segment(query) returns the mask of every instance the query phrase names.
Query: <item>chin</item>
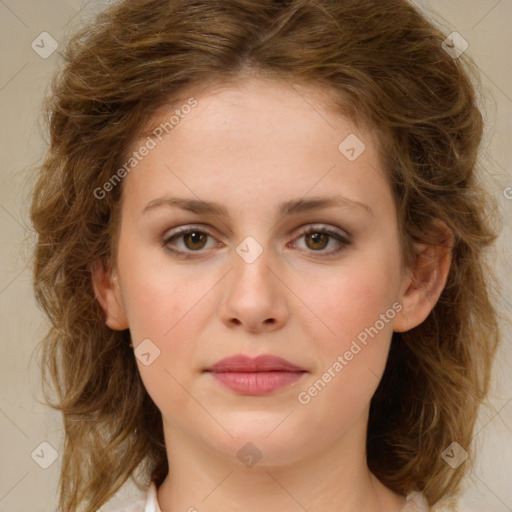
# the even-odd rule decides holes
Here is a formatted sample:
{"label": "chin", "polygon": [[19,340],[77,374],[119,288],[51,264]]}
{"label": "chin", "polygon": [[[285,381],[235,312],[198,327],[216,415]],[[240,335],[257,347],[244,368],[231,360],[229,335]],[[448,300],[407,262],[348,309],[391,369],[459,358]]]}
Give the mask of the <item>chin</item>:
{"label": "chin", "polygon": [[292,464],[301,458],[316,443],[312,443],[318,436],[313,433],[308,437],[307,430],[304,426],[299,428],[291,419],[286,417],[289,411],[284,414],[265,414],[260,411],[232,413],[228,418],[217,417],[228,433],[222,428],[217,429],[209,435],[204,436],[205,432],[197,432],[202,438],[202,442],[207,444],[210,450],[214,450],[220,456],[230,462],[241,463],[247,465],[246,461],[252,462],[257,459],[256,464],[260,467]]}

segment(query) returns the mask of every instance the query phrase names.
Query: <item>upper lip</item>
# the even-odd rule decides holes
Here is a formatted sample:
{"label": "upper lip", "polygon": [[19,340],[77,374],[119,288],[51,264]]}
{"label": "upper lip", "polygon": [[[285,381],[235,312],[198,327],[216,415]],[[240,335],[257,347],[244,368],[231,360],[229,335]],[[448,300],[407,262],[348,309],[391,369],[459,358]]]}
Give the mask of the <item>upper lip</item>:
{"label": "upper lip", "polygon": [[222,359],[204,371],[219,373],[238,372],[242,373],[280,371],[295,372],[305,372],[303,368],[299,367],[284,359],[273,355],[261,355],[253,358],[245,355],[240,354]]}

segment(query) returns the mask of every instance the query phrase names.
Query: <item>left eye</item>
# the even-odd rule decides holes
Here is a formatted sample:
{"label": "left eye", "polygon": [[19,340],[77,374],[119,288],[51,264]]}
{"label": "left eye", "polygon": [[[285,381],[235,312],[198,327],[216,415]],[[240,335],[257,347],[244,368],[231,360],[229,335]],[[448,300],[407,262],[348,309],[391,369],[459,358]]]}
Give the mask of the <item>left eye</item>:
{"label": "left eye", "polygon": [[[315,252],[321,252],[329,254],[336,254],[351,242],[340,232],[321,226],[306,229],[299,233],[298,239],[304,238],[307,247],[305,248]],[[164,240],[162,245],[171,252],[186,257],[191,253],[200,251],[205,248],[209,237],[213,239],[213,236],[206,232],[194,227],[190,227],[180,229],[176,232]],[[338,247],[330,251],[323,251],[333,239],[337,242]],[[180,239],[182,240],[184,248],[178,248],[173,242]],[[223,243],[217,242],[214,246],[220,247]],[[295,241],[290,245],[293,247],[298,247]]]}
{"label": "left eye", "polygon": [[[350,244],[350,241],[340,232],[321,226],[319,227],[314,227],[303,230],[299,235],[298,239],[303,238],[306,242],[306,246],[314,252],[322,252],[331,255],[337,253]],[[338,247],[330,251],[324,251],[325,247],[329,244],[329,241],[334,239],[337,243]],[[296,248],[296,242],[291,245]]]}

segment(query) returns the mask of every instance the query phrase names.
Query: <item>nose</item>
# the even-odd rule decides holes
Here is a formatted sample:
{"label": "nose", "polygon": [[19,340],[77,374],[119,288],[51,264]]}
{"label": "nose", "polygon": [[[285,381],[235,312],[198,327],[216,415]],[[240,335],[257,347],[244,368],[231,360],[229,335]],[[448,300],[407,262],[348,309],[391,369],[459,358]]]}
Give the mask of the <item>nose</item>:
{"label": "nose", "polygon": [[225,282],[225,288],[220,307],[221,319],[228,328],[245,330],[252,333],[269,332],[280,329],[286,324],[289,316],[289,305],[287,301],[287,288],[283,283],[283,278],[279,274],[279,266],[275,260],[270,257],[270,249],[265,249],[254,259],[254,251],[251,258],[245,256],[242,243],[239,251],[233,253],[233,267]]}

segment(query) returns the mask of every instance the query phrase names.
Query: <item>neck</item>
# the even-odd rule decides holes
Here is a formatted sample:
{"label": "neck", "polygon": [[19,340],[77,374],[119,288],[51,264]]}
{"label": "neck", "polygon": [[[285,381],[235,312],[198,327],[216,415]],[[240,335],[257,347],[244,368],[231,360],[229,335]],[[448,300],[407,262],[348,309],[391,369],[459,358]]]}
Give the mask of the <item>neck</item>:
{"label": "neck", "polygon": [[196,440],[185,437],[180,431],[164,423],[165,438],[169,463],[169,473],[158,490],[158,501],[162,512],[186,511],[211,512],[267,512],[272,509],[287,512],[296,512],[302,510],[321,510],[325,512],[397,512],[404,506],[405,498],[392,492],[376,479],[367,466],[365,452],[365,429],[355,428],[341,439],[337,445],[331,446],[323,452],[295,459],[287,464],[263,464],[264,457],[252,467],[247,467],[235,457],[231,458],[221,452],[216,453],[209,447]]}

